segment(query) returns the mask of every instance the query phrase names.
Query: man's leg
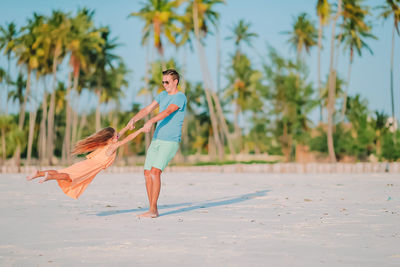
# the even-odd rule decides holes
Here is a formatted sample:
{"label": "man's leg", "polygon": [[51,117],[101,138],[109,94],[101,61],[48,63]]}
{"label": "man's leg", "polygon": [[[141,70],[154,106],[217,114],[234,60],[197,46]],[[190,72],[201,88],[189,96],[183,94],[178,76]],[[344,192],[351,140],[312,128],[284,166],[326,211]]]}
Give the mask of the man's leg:
{"label": "man's leg", "polygon": [[152,167],[150,173],[152,181],[152,192],[150,208],[150,213],[151,217],[158,217],[158,209],[157,204],[159,196],[161,185],[161,180],[160,178],[162,171],[159,169]]}
{"label": "man's leg", "polygon": [[144,170],[145,181],[146,183],[146,187],[149,203],[151,205],[152,186],[152,181],[151,177],[150,170]]}
{"label": "man's leg", "polygon": [[145,170],[146,187],[149,200],[150,207],[148,211],[142,214],[138,215],[140,217],[151,217],[153,218],[158,217],[158,210],[157,203],[160,191],[161,183],[160,177],[162,171],[159,169],[152,167],[151,171]]}

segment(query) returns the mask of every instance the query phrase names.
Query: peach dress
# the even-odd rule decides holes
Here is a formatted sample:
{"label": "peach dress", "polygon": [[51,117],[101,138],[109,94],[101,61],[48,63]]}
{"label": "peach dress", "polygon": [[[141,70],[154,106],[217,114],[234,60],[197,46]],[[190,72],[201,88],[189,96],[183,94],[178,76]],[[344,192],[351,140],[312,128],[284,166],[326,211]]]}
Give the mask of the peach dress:
{"label": "peach dress", "polygon": [[66,168],[57,171],[60,173],[68,173],[72,181],[60,180],[57,181],[64,193],[72,198],[77,199],[84,191],[94,178],[101,170],[105,169],[111,165],[114,162],[116,155],[115,151],[111,156],[106,156],[106,150],[111,145],[106,145],[95,150],[86,156],[87,159],[76,163]]}

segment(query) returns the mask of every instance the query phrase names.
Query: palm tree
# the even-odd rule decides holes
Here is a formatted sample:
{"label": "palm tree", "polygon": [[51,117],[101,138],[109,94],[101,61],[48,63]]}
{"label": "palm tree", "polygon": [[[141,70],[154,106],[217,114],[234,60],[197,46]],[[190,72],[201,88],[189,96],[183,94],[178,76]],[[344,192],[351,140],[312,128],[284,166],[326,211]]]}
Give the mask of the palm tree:
{"label": "palm tree", "polygon": [[[0,85],[6,77],[7,73],[6,72],[3,68],[0,67]],[[8,94],[7,92],[6,99]]]}
{"label": "palm tree", "polygon": [[[235,40],[235,54],[232,58],[232,73],[228,76],[230,87],[226,93],[232,99],[236,102],[235,119],[234,126],[235,124],[235,135],[238,140],[239,146],[241,146],[241,135],[238,123],[238,117],[240,113],[246,109],[246,103],[249,102],[245,99],[246,95],[250,96],[255,92],[251,85],[251,82],[258,82],[250,77],[256,72],[251,68],[249,59],[241,51],[241,45],[244,41],[249,47],[252,47],[251,39],[258,36],[256,33],[250,32],[251,23],[241,19],[231,30],[233,34],[225,39],[230,40]],[[252,98],[254,100],[258,100],[253,98]]]}
{"label": "palm tree", "polygon": [[71,148],[71,118],[72,114],[71,105],[71,80],[73,75],[73,91],[78,92],[79,77],[81,69],[85,71],[87,70],[88,62],[88,56],[93,49],[99,51],[101,50],[100,46],[103,41],[100,36],[100,34],[93,26],[93,18],[94,12],[87,9],[80,9],[75,17],[71,19],[71,30],[68,39],[68,44],[67,49],[70,54],[70,59],[69,63],[73,70],[69,73],[66,97],[67,99],[66,126],[64,143],[63,147],[64,153],[62,155],[66,157],[68,164],[71,160],[70,154],[69,152]]}
{"label": "palm tree", "polygon": [[[27,68],[27,75],[26,90],[19,117],[18,129],[22,132],[23,128],[25,119],[25,112],[27,100],[30,95],[31,83],[31,75],[32,71],[38,68],[40,59],[45,54],[42,48],[35,46],[36,35],[36,31],[43,23],[44,17],[35,13],[34,12],[33,18],[28,19],[28,25],[22,28],[22,35],[16,39],[16,44],[14,48],[14,51],[17,58],[17,63]],[[15,152],[15,159],[18,167],[20,165],[20,157],[21,149],[19,142]]]}
{"label": "palm tree", "polygon": [[[202,41],[207,35],[209,31],[208,24],[209,22],[215,26],[220,14],[213,10],[214,6],[217,4],[226,3],[222,0],[190,0],[186,9],[184,21],[185,28],[192,27],[190,31],[194,32],[195,40],[202,72],[205,93],[210,116],[214,139],[218,154],[219,159],[222,160],[224,156],[224,148],[221,139],[220,132],[218,128],[218,124],[221,124],[222,131],[226,138],[231,154],[235,153],[232,143],[230,139],[229,132],[223,113],[218,96],[216,95],[209,70]],[[214,102],[215,103],[216,113],[214,109]],[[218,115],[217,118],[216,111]]]}
{"label": "palm tree", "polygon": [[[151,35],[153,35],[153,44],[161,58],[161,61],[164,63],[164,48],[162,40],[164,35],[172,44],[177,45],[176,39],[175,37],[176,33],[181,31],[175,23],[180,18],[176,12],[176,8],[178,8],[182,2],[182,0],[147,0],[143,5],[143,7],[137,12],[133,12],[128,16],[136,16],[142,19],[145,23],[143,30],[142,41],[142,45],[146,45],[148,42]],[[163,63],[163,67],[165,70],[165,67]]]}
{"label": "palm tree", "polygon": [[385,20],[391,17],[393,18],[392,42],[391,55],[390,79],[391,102],[392,117],[393,119],[394,125],[396,125],[395,120],[396,122],[395,115],[394,103],[393,80],[393,75],[394,55],[395,33],[396,30],[398,36],[399,35],[400,35],[399,25],[400,19],[400,0],[386,0],[386,5],[381,6],[378,8],[382,9],[382,14],[381,12],[380,17],[384,18]]}
{"label": "palm tree", "polygon": [[311,47],[316,45],[317,36],[317,31],[315,27],[313,22],[309,19],[307,13],[301,13],[295,20],[293,26],[293,31],[284,33],[289,34],[290,37],[288,41],[296,50],[298,59],[301,59],[302,53],[305,50],[308,54]]}
{"label": "palm tree", "polygon": [[[106,74],[105,72],[106,77],[103,90],[101,96],[100,94],[100,99],[99,104],[103,103],[106,104],[112,102],[116,103],[117,108],[120,104],[120,100],[124,95],[122,88],[127,88],[129,84],[127,78],[127,76],[130,72],[125,65],[122,60],[121,60],[116,67],[107,69]],[[110,110],[110,116],[114,113]],[[117,125],[112,125],[115,126]]]}
{"label": "palm tree", "polygon": [[38,69],[40,57],[43,57],[44,53],[43,48],[35,46],[36,35],[35,34],[36,29],[42,25],[44,20],[44,17],[35,13],[32,19],[28,19],[28,25],[22,28],[22,35],[16,39],[16,45],[14,49],[18,61],[17,63],[26,67],[27,71],[26,92],[22,106],[21,113],[19,119],[19,127],[21,131],[24,123],[25,115],[25,111],[27,99],[30,93],[31,81],[31,76],[32,70]]}
{"label": "palm tree", "polygon": [[47,154],[49,163],[52,164],[52,161],[54,153],[54,143],[55,139],[54,130],[55,102],[56,95],[57,77],[57,70],[58,66],[62,63],[64,57],[68,39],[68,36],[71,29],[71,21],[69,15],[62,12],[58,10],[53,10],[51,17],[47,20],[48,30],[45,34],[50,38],[51,47],[48,50],[49,55],[52,55],[52,67],[53,79],[51,93],[48,116],[47,123],[47,146],[48,152]]}
{"label": "palm tree", "polygon": [[338,10],[333,18],[331,38],[331,44],[330,61],[329,72],[328,87],[329,85],[328,94],[328,120],[327,139],[328,149],[330,160],[332,163],[336,162],[336,158],[334,149],[333,134],[333,116],[335,107],[334,106],[335,101],[336,75],[336,71],[334,68],[334,60],[335,36],[336,24],[338,19],[341,14],[342,4],[342,0],[338,0]]}
{"label": "palm tree", "polygon": [[298,144],[303,144],[308,132],[310,121],[307,116],[318,103],[312,99],[313,93],[313,89],[311,85],[306,82],[306,70],[299,60],[294,62],[283,58],[272,48],[269,53],[271,64],[265,64],[264,67],[267,79],[269,82],[269,96],[272,106],[272,114],[275,118],[275,122],[276,126],[274,135],[277,137],[281,144],[283,154],[285,155],[286,161],[290,160],[293,149]]}
{"label": "palm tree", "polygon": [[[10,77],[10,66],[11,54],[15,46],[15,40],[17,37],[19,33],[16,26],[13,22],[6,24],[6,27],[4,27],[0,26],[0,51],[4,49],[4,52],[7,56],[7,76]],[[9,80],[6,80],[7,85],[6,90],[6,95],[8,95],[9,89]],[[6,100],[6,114],[8,114],[8,103]]]}
{"label": "palm tree", "polygon": [[[52,129],[54,128],[52,123],[54,115],[52,115],[53,110],[50,102],[49,114],[47,108],[47,90],[45,78],[47,75],[51,73],[51,62],[55,63],[53,58],[52,60],[53,51],[52,30],[48,17],[38,16],[34,18],[33,23],[32,31],[34,38],[32,46],[37,55],[37,60],[38,64],[36,70],[36,86],[38,86],[40,82],[40,78],[43,78],[43,82],[45,89],[42,104],[42,115],[40,124],[39,139],[39,152],[40,162],[43,163],[47,158],[49,156],[48,162],[51,163],[51,159],[53,155]],[[35,124],[37,112],[37,108],[33,107],[29,114],[29,129],[28,140],[27,163],[28,166],[31,158]],[[48,122],[47,135],[46,132],[46,121]],[[55,71],[53,67],[53,76]]]}
{"label": "palm tree", "polygon": [[227,76],[229,82],[229,86],[225,92],[227,97],[235,103],[235,114],[234,118],[235,134],[238,140],[239,149],[242,150],[242,137],[238,122],[239,116],[245,111],[250,109],[255,110],[260,110],[262,106],[261,98],[259,94],[259,88],[263,85],[261,84],[262,74],[258,71],[253,69],[250,61],[246,55],[239,52],[232,56],[232,67]]}
{"label": "palm tree", "polygon": [[360,0],[344,0],[343,13],[344,20],[341,26],[342,30],[342,36],[341,41],[345,43],[345,49],[349,49],[350,53],[349,63],[348,76],[346,84],[346,89],[344,94],[342,112],[342,121],[344,118],[346,107],[346,103],[349,86],[350,85],[351,69],[354,58],[354,51],[355,49],[360,57],[363,49],[367,49],[372,55],[373,53],[372,51],[365,41],[366,38],[370,38],[377,39],[371,32],[371,26],[364,21],[369,12],[367,8],[360,5]]}
{"label": "palm tree", "polygon": [[11,100],[13,104],[14,103],[17,102],[19,105],[19,113],[21,113],[22,112],[24,97],[26,94],[26,81],[23,75],[20,71],[15,82],[11,82],[11,85],[15,86],[15,90],[11,90],[8,95],[8,100]]}
{"label": "palm tree", "polygon": [[114,64],[120,62],[122,58],[113,54],[114,50],[121,44],[116,43],[117,38],[109,39],[110,32],[109,28],[100,28],[101,36],[103,41],[100,46],[101,50],[97,52],[98,51],[93,51],[94,53],[92,56],[94,60],[93,65],[95,71],[93,75],[95,86],[95,92],[98,98],[98,104],[96,108],[96,131],[100,130],[101,126],[100,112],[101,98],[103,94],[103,90],[106,84],[107,72],[109,69],[114,70],[115,67]]}
{"label": "palm tree", "polygon": [[227,37],[226,39],[229,40],[234,40],[235,48],[236,46],[236,51],[241,51],[241,45],[244,41],[249,47],[252,47],[252,39],[258,37],[258,33],[250,32],[251,23],[246,21],[242,19],[240,19],[238,23],[231,28],[232,35]]}
{"label": "palm tree", "polygon": [[[319,21],[318,34],[318,56],[317,77],[318,81],[317,84],[318,86],[319,98],[321,98],[322,91],[321,78],[321,57],[322,43],[323,31],[323,27],[328,24],[330,15],[330,5],[328,1],[329,0],[318,0],[317,3],[317,13]],[[322,103],[320,103],[320,122],[322,122]]]}
{"label": "palm tree", "polygon": [[[15,86],[15,89],[10,91],[8,95],[8,99],[6,100],[11,100],[11,104],[17,102],[19,105],[19,114],[20,114],[24,113],[24,117],[25,117],[24,107],[23,103],[24,103],[25,96],[27,95],[26,90],[26,81],[23,75],[20,71],[15,82],[11,81],[11,85]],[[19,168],[20,163],[20,159],[21,147],[17,144],[16,149],[14,152],[14,157],[17,165]],[[22,128],[19,127],[19,124],[17,124],[18,130],[20,134],[22,132]]]}

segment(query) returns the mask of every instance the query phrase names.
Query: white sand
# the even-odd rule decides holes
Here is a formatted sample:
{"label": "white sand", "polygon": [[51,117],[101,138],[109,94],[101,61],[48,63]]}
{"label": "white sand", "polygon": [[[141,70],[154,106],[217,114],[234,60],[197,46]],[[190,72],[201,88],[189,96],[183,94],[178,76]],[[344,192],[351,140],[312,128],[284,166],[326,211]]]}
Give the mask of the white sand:
{"label": "white sand", "polygon": [[25,181],[23,175],[0,175],[0,266],[158,266],[400,266],[400,178],[398,174],[327,175],[269,174],[164,173],[160,201],[160,217],[156,219],[138,219],[135,215],[144,211],[147,204],[143,177],[140,173],[124,174],[99,174],[79,200],[73,200],[64,195],[53,180],[44,184]]}

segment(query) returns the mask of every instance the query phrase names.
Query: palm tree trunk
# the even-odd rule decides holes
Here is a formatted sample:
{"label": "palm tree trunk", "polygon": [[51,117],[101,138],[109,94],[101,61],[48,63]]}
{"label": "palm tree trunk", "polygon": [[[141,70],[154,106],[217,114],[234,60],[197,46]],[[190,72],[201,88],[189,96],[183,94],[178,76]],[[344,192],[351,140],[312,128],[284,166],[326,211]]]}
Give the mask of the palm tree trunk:
{"label": "palm tree trunk", "polygon": [[216,105],[217,114],[219,115],[220,121],[222,127],[221,127],[227,140],[229,150],[234,160],[236,152],[231,138],[230,137],[228,126],[225,120],[218,96],[217,95],[214,91],[213,94],[214,101]]}
{"label": "palm tree trunk", "polygon": [[240,108],[238,104],[235,105],[234,122],[235,134],[236,138],[238,138],[240,133],[239,134],[240,130],[239,125],[238,123],[240,111]]}
{"label": "palm tree trunk", "polygon": [[323,112],[322,95],[321,76],[320,77],[321,69],[321,62],[322,36],[322,27],[323,27],[322,23],[322,19],[323,18],[319,17],[319,21],[318,38],[318,58],[317,75],[318,83],[317,81],[318,86],[318,90],[319,96],[318,94],[318,99],[320,103],[320,123],[322,122],[323,116]]}
{"label": "palm tree trunk", "polygon": [[336,72],[334,68],[335,33],[337,20],[341,14],[342,0],[338,0],[338,10],[333,20],[331,39],[330,67],[329,74],[329,79],[328,86],[329,84],[328,95],[328,122],[327,141],[329,156],[332,163],[336,162],[336,157],[334,149],[333,134],[333,119],[335,98],[336,76]]}
{"label": "palm tree trunk", "polygon": [[29,124],[29,129],[28,144],[27,159],[26,166],[29,166],[31,160],[32,150],[33,141],[35,124],[36,122],[36,118],[37,112],[35,108],[35,111],[31,112],[30,111]]}
{"label": "palm tree trunk", "polygon": [[236,143],[237,141],[236,147],[239,153],[241,153],[241,137],[239,124],[239,120],[240,108],[239,104],[236,103],[235,107],[234,118],[235,137]]}
{"label": "palm tree trunk", "polygon": [[[144,76],[145,82],[145,89],[147,93],[149,90],[149,76],[148,78],[149,70],[149,60],[151,47],[150,40],[147,46],[146,54],[145,71],[145,78]],[[151,138],[150,133],[145,133],[145,149],[147,152],[147,148],[150,146]],[[147,115],[146,115],[144,119],[145,123],[149,120],[150,116],[149,114]],[[152,98],[151,93],[149,97],[150,99]]]}
{"label": "palm tree trunk", "polygon": [[393,81],[393,72],[394,58],[394,54],[395,36],[395,26],[393,26],[392,35],[392,40],[391,57],[390,76],[390,81],[391,99],[391,109],[392,113],[393,125],[396,125],[395,112],[394,104],[394,100]]}
{"label": "palm tree trunk", "polygon": [[220,34],[219,29],[220,28],[216,27],[216,58],[217,74],[216,72],[217,81],[216,86],[217,84],[216,90],[219,94],[220,86],[220,72],[221,66],[220,61],[221,63],[220,43]]}
{"label": "palm tree trunk", "polygon": [[200,41],[199,27],[198,16],[198,11],[197,2],[194,2],[193,9],[193,19],[196,39],[196,43],[199,59],[201,66],[204,83],[205,89],[206,98],[209,110],[214,139],[215,141],[215,145],[217,149],[219,157],[219,160],[222,160],[224,156],[223,148],[219,137],[218,130],[218,125],[216,115],[215,115],[213,103],[210,94],[209,90],[211,89],[211,85],[208,79],[209,75],[207,75],[208,69],[206,62],[205,54],[203,50],[203,47]]}
{"label": "palm tree trunk", "polygon": [[20,109],[19,124],[18,123],[19,130],[22,130],[23,128],[24,123],[25,119],[25,112],[27,100],[30,93],[31,81],[31,70],[32,69],[28,68],[28,74],[27,79],[26,90],[23,103]]}
{"label": "palm tree trunk", "polygon": [[52,164],[52,160],[54,155],[54,143],[55,139],[54,132],[54,127],[55,107],[55,98],[56,90],[54,89],[50,97],[49,109],[47,123],[47,152],[48,160],[49,164]]}
{"label": "palm tree trunk", "polygon": [[218,154],[219,158],[219,160],[223,161],[223,156],[224,150],[223,152],[221,141],[218,132],[218,124],[214,109],[213,103],[211,97],[211,93],[210,95],[209,89],[205,89],[205,92],[208,106],[209,110],[212,128],[214,139],[214,144]]}
{"label": "palm tree trunk", "polygon": [[82,131],[84,127],[85,127],[87,122],[86,119],[86,113],[83,113],[81,117],[80,124],[79,122],[79,127],[77,135],[77,140],[80,140],[82,137]]}
{"label": "palm tree trunk", "polygon": [[5,129],[3,126],[1,129],[1,133],[2,149],[2,160],[3,164],[5,162],[7,157],[6,152],[7,151],[6,148],[6,142],[5,135],[6,137]]}
{"label": "palm tree trunk", "polygon": [[381,155],[382,146],[381,143],[381,131],[379,130],[377,131],[376,132],[376,152],[378,157],[382,156]]}
{"label": "palm tree trunk", "polygon": [[69,74],[68,79],[68,84],[66,94],[66,123],[64,139],[63,150],[63,157],[69,165],[70,161],[70,152],[71,124],[71,106],[70,108],[71,100],[71,90],[72,70]]}
{"label": "palm tree trunk", "polygon": [[[79,73],[80,74],[79,70],[79,66],[78,69],[75,71],[74,76],[73,92],[78,93]],[[70,139],[68,140],[69,142],[69,146],[67,146],[68,150],[71,151],[73,147],[73,143],[70,141],[74,141],[72,140],[71,140],[73,136],[71,136],[71,127],[70,130]],[[72,127],[74,123],[73,119],[74,121],[73,115],[74,117],[74,111],[72,110],[72,106],[70,106],[70,114],[72,122],[71,121]],[[68,159],[70,163],[70,161],[71,156],[69,152],[67,155],[67,161]],[[79,95],[78,98],[79,100]]]}
{"label": "palm tree trunk", "polygon": [[[44,92],[42,104],[42,116],[40,125],[39,144],[39,154],[40,164],[44,163],[44,161],[47,155],[46,142],[47,138],[46,131],[47,108],[47,90],[44,90]],[[45,83],[44,78],[43,81]]]}
{"label": "palm tree trunk", "polygon": [[213,130],[212,127],[209,127],[208,145],[208,153],[209,159],[210,161],[214,161],[216,157],[216,150],[215,139],[212,133]]}
{"label": "palm tree trunk", "polygon": [[341,121],[344,121],[346,109],[347,103],[347,99],[349,87],[351,75],[352,63],[352,59],[350,59],[349,67],[348,70],[348,74],[346,87],[343,98],[343,103],[341,115]]}
{"label": "palm tree trunk", "polygon": [[79,118],[77,111],[73,110],[72,113],[73,117],[72,118],[72,137],[71,146],[72,146],[76,143],[77,139],[78,122]]}
{"label": "palm tree trunk", "polygon": [[[30,92],[31,80],[31,70],[28,66],[28,74],[27,79],[26,90],[23,102],[20,108],[20,112],[19,119],[18,128],[21,132],[23,129],[25,118],[25,112],[27,100],[28,96]],[[21,156],[21,145],[19,141],[14,155],[15,161],[16,164],[18,168],[18,172],[20,172]]]}
{"label": "palm tree trunk", "polygon": [[[184,150],[188,149],[189,144],[188,125],[188,121],[190,121],[186,118],[183,122],[182,131],[183,138],[182,145],[182,150]],[[186,74],[186,48],[187,50],[186,44],[184,47],[183,45],[183,49],[182,68],[182,72],[181,87],[183,92],[185,93],[186,89],[186,78],[185,80]]]}
{"label": "palm tree trunk", "polygon": [[337,39],[336,50],[337,54],[336,52],[336,59],[334,65],[335,63],[334,67],[335,65],[334,69],[337,70],[338,70],[338,66],[340,57],[340,52],[339,54],[340,48],[340,44],[343,36],[343,32],[341,32],[338,37]]}
{"label": "palm tree trunk", "polygon": [[55,105],[55,98],[57,82],[57,71],[58,59],[59,49],[55,49],[53,61],[53,70],[52,68],[53,76],[52,91],[50,99],[49,109],[47,123],[47,138],[48,160],[49,164],[52,164],[52,159],[54,155],[54,143],[55,139],[54,132],[54,127]]}
{"label": "palm tree trunk", "polygon": [[287,123],[285,122],[284,121],[283,128],[283,140],[282,145],[283,143],[282,150],[282,151],[285,156],[285,161],[288,162],[290,161],[290,146]]}
{"label": "palm tree trunk", "polygon": [[99,90],[96,90],[96,94],[98,98],[98,103],[96,109],[96,132],[100,130],[101,128],[101,119],[100,112],[101,98],[100,100],[101,94],[101,89],[97,89]]}
{"label": "palm tree trunk", "polygon": [[[29,127],[28,142],[27,157],[26,166],[29,166],[31,158],[32,152],[33,140],[34,134],[34,130],[36,123],[37,109],[35,105],[33,103],[32,106],[33,112],[32,110],[29,114]],[[39,91],[37,89],[40,81],[39,77],[41,76],[37,75],[36,78],[36,86],[35,92]]]}
{"label": "palm tree trunk", "polygon": [[[6,104],[5,113],[7,117],[8,115],[8,102],[9,86],[9,81],[10,80],[6,79],[6,84],[7,82],[6,89]],[[7,55],[7,76],[5,77],[10,76],[10,56],[11,56],[9,52]]]}

